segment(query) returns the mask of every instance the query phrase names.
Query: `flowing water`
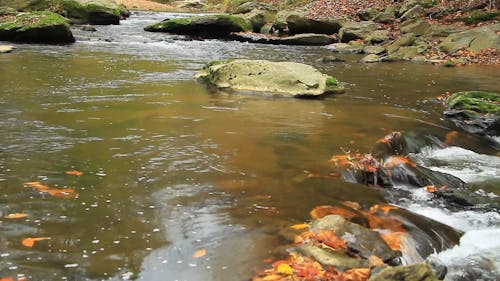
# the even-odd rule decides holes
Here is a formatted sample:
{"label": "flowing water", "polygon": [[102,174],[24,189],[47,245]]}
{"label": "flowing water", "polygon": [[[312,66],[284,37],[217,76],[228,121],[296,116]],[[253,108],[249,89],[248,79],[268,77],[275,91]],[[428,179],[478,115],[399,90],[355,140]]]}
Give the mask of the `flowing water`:
{"label": "flowing water", "polygon": [[[346,200],[355,201],[366,207],[385,201],[379,189],[332,179],[308,179],[308,173],[327,174],[332,170],[330,155],[352,151],[367,152],[380,137],[391,131],[401,131],[423,140],[444,141],[446,133],[458,129],[442,115],[442,105],[435,98],[446,91],[477,89],[498,91],[498,66],[475,66],[456,68],[401,63],[365,65],[357,62],[358,56],[344,56],[346,63],[322,65],[320,58],[331,53],[323,47],[271,46],[213,40],[199,41],[161,33],[146,33],[141,30],[146,25],[177,14],[140,12],[116,26],[98,26],[96,32],[74,30],[78,42],[69,46],[19,45],[14,53],[0,55],[0,259],[0,276],[24,276],[31,280],[248,280],[255,271],[269,266],[262,260],[278,256],[287,243],[278,235],[283,228],[309,220],[309,211],[317,205],[334,204]],[[230,57],[294,61],[310,64],[348,84],[348,93],[319,100],[303,100],[217,93],[210,92],[192,77],[208,61]],[[451,159],[451,165],[435,167],[470,180],[475,172],[484,179],[498,179],[499,159],[495,141],[475,137],[462,132],[454,141],[461,153],[427,149],[428,158]],[[415,193],[410,199],[395,202],[410,210],[442,222],[463,231],[487,231],[484,246],[489,245],[500,224],[499,213],[482,213],[478,211],[452,211],[437,207]],[[447,226],[427,223],[421,216],[408,215],[428,236],[428,251],[440,251],[457,243]],[[56,198],[24,185],[35,180],[51,187],[72,187],[79,196],[73,199]],[[30,247],[22,246],[21,240],[28,237],[51,237]],[[26,213],[28,217],[15,220],[2,218],[10,213]],[[195,259],[192,254],[201,249],[206,249],[206,255]],[[82,171],[82,176],[65,174],[70,170]],[[487,192],[498,195],[498,187]]]}

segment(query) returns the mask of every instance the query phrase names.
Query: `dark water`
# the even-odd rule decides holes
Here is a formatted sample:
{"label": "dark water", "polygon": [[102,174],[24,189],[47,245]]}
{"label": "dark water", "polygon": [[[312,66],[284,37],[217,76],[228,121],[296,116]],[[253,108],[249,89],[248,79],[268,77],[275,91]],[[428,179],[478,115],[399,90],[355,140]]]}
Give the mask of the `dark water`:
{"label": "dark water", "polygon": [[[75,31],[78,42],[69,46],[20,45],[14,53],[0,55],[0,215],[25,212],[29,217],[16,220],[0,219],[0,276],[26,276],[30,280],[125,280],[137,278],[143,280],[248,280],[256,270],[267,266],[261,260],[278,255],[276,249],[288,243],[279,238],[280,229],[309,220],[308,212],[315,206],[348,200],[359,202],[366,207],[385,201],[377,189],[330,179],[307,179],[308,172],[326,174],[331,170],[330,155],[351,151],[367,152],[380,137],[393,130],[441,139],[455,126],[442,116],[442,105],[434,98],[447,91],[475,89],[498,91],[499,68],[494,66],[474,66],[452,69],[435,66],[400,63],[367,65],[358,63],[359,57],[345,56],[348,62],[334,65],[318,62],[329,51],[320,47],[278,47],[212,40],[191,41],[165,34],[143,32],[142,27],[157,20],[178,15],[138,13],[118,26],[99,26],[97,32]],[[229,57],[287,60],[308,63],[349,84],[347,94],[319,100],[304,100],[212,93],[192,78],[207,61]],[[73,187],[78,193],[77,199],[59,199],[25,186],[34,180],[52,187]],[[485,154],[499,154],[487,141],[463,134],[457,141],[461,146]],[[51,237],[29,249],[20,243],[25,237]],[[208,253],[200,259],[191,257],[200,248]],[[83,176],[66,175],[67,170],[83,171]]]}

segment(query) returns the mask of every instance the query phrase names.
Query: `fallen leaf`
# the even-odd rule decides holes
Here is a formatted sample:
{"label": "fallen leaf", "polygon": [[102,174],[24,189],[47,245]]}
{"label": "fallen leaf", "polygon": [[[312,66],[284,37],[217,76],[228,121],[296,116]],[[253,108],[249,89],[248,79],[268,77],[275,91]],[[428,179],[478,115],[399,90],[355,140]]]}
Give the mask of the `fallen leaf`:
{"label": "fallen leaf", "polygon": [[289,227],[293,229],[295,230],[297,230],[308,229],[309,227],[309,225],[307,224],[296,224]]}
{"label": "fallen leaf", "polygon": [[34,238],[26,238],[22,240],[22,244],[27,247],[33,247],[37,241],[40,241],[52,239],[49,237],[36,237]]}
{"label": "fallen leaf", "polygon": [[75,170],[69,170],[71,171],[66,171],[66,174],[71,175],[73,175],[78,176],[78,177],[83,175],[83,172],[82,172]]}
{"label": "fallen leaf", "polygon": [[438,189],[434,186],[432,185],[428,186],[425,186],[424,188],[427,192],[432,193],[436,192],[437,190]]}
{"label": "fallen leaf", "polygon": [[29,182],[24,184],[27,186],[33,188],[43,193],[47,193],[52,196],[57,198],[68,199],[77,198],[78,194],[74,189],[70,188],[66,188],[60,189],[56,188],[52,188],[48,186],[44,185],[39,182]]}
{"label": "fallen leaf", "polygon": [[342,204],[346,206],[356,210],[360,210],[361,209],[361,205],[357,202],[349,201],[343,201]]}
{"label": "fallen leaf", "polygon": [[381,237],[392,250],[397,251],[401,250],[401,248],[402,236],[406,234],[407,233],[401,232],[391,232],[389,233],[381,234]]}
{"label": "fallen leaf", "polygon": [[386,217],[383,218],[372,214],[367,214],[367,218],[369,223],[370,228],[375,229],[385,229],[390,230],[396,232],[406,232],[406,231],[403,227],[402,223],[394,218]]}
{"label": "fallen leaf", "polygon": [[278,273],[287,275],[291,275],[295,272],[294,271],[293,269],[290,265],[283,263],[278,266],[277,271]]}
{"label": "fallen leaf", "polygon": [[4,218],[9,219],[15,219],[24,218],[28,216],[27,214],[21,213],[11,213],[13,214],[9,214],[4,217]]}
{"label": "fallen leaf", "polygon": [[384,214],[388,214],[391,210],[395,210],[399,208],[397,207],[392,205],[386,204],[377,204],[370,207],[369,213],[374,214],[379,210],[381,210]]}
{"label": "fallen leaf", "polygon": [[402,156],[393,156],[384,161],[384,168],[389,169],[391,169],[397,166],[401,165],[406,164],[410,166],[415,167],[417,166],[417,164],[406,157]]}
{"label": "fallen leaf", "polygon": [[16,280],[12,277],[3,277],[5,278],[0,278],[0,281],[14,281]]}
{"label": "fallen leaf", "polygon": [[201,250],[197,250],[193,255],[193,258],[198,258],[202,257],[206,255],[206,249],[199,249]]}
{"label": "fallen leaf", "polygon": [[319,206],[313,209],[310,213],[311,218],[314,219],[318,219],[332,214],[339,215],[347,219],[350,219],[359,215],[354,212],[338,206],[333,206],[325,205],[323,206]]}
{"label": "fallen leaf", "polygon": [[344,240],[336,236],[333,230],[331,229],[327,229],[329,230],[318,230],[316,234],[315,233],[315,238],[320,242],[331,248],[339,250],[343,250],[348,249]]}
{"label": "fallen leaf", "polygon": [[370,255],[372,256],[369,256],[368,261],[369,265],[371,268],[381,266],[385,264],[382,259],[374,255]]}
{"label": "fallen leaf", "polygon": [[371,270],[368,268],[354,268],[346,271],[342,274],[345,278],[346,281],[363,281],[367,280],[370,275]]}
{"label": "fallen leaf", "polygon": [[445,143],[449,145],[458,137],[459,133],[460,132],[454,131],[450,131],[452,132],[447,133],[445,137]]}

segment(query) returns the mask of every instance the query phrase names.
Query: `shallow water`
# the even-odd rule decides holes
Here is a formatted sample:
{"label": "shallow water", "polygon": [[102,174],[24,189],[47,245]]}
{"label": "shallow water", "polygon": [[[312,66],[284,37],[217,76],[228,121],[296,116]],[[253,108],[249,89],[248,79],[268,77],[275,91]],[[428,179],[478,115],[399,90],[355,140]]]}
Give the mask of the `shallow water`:
{"label": "shallow water", "polygon": [[[290,225],[307,221],[312,207],[348,200],[359,202],[366,207],[385,201],[377,189],[333,179],[307,179],[309,173],[328,174],[332,169],[330,155],[353,151],[368,152],[375,141],[387,133],[396,130],[415,135],[424,142],[444,141],[446,133],[458,129],[442,115],[442,105],[434,98],[447,91],[477,89],[498,91],[498,66],[455,68],[401,63],[367,65],[356,62],[361,57],[345,56],[348,62],[334,65],[320,63],[321,56],[330,54],[326,48],[271,46],[213,40],[198,41],[165,34],[143,32],[142,27],[157,20],[181,15],[162,13],[135,13],[119,26],[97,26],[98,32],[74,31],[78,42],[69,46],[19,45],[16,52],[0,55],[0,191],[0,216],[18,212],[28,214],[27,218],[15,220],[0,219],[0,276],[26,275],[29,280],[124,280],[137,278],[144,280],[247,280],[257,270],[267,266],[262,260],[279,255],[278,249],[288,243],[279,237],[280,230]],[[347,94],[317,100],[305,100],[213,93],[194,80],[194,73],[208,61],[230,57],[287,60],[308,63],[348,84]],[[455,145],[498,159],[498,153],[491,141],[460,132]],[[23,185],[33,181],[40,181],[49,186],[74,188],[78,193],[77,199],[54,198]],[[483,221],[472,220],[459,230],[498,229],[500,218],[475,212]],[[444,239],[443,244],[428,242],[437,251],[456,242],[443,236],[447,229],[423,229],[438,233],[434,240]],[[432,211],[425,215],[446,223],[459,214]],[[27,237],[51,237],[31,248],[23,247],[20,240]],[[417,210],[429,205],[416,196],[403,207]],[[477,165],[468,168],[485,170],[485,177],[491,177],[491,167]],[[191,257],[198,249],[206,249],[206,255],[200,258]],[[67,170],[83,171],[83,176],[67,175]]]}

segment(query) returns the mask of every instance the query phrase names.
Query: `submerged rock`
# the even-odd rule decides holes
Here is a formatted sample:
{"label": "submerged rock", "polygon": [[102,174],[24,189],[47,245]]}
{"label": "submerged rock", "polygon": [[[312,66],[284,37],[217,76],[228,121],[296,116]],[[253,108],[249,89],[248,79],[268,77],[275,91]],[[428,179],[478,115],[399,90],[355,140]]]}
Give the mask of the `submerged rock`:
{"label": "submerged rock", "polygon": [[8,45],[0,45],[0,53],[8,53],[12,52],[15,48],[14,46]]}
{"label": "submerged rock", "polygon": [[303,244],[292,250],[306,256],[308,256],[313,258],[323,266],[323,267],[327,268],[332,265],[336,270],[343,271],[354,268],[364,268],[369,266],[367,260],[357,259],[335,251],[323,248],[321,248],[311,245]]}
{"label": "submerged rock", "polygon": [[328,49],[332,51],[333,52],[344,54],[358,54],[362,53],[364,49],[364,45],[360,44],[355,44],[339,43],[335,43],[325,47]]}
{"label": "submerged rock", "polygon": [[209,15],[205,16],[197,16],[189,18],[168,19],[145,27],[143,30],[153,32],[166,32],[176,34],[196,35],[206,37],[223,37],[228,35],[233,32],[241,32],[253,30],[252,24],[247,20],[241,17],[233,15]]}
{"label": "submerged rock", "polygon": [[380,258],[384,261],[390,261],[400,256],[400,253],[392,250],[381,237],[378,232],[373,231],[362,226],[351,222],[338,215],[328,215],[314,222],[311,228],[313,232],[316,230],[328,230],[330,229],[334,231],[336,236],[343,238],[346,240],[348,248],[362,257],[367,258],[374,255]]}
{"label": "submerged rock", "polygon": [[387,267],[383,269],[379,272],[371,276],[367,281],[417,281],[438,281],[430,267],[425,263],[421,263],[408,266]]}
{"label": "submerged rock", "polygon": [[446,107],[444,114],[450,118],[456,125],[471,133],[486,135],[500,136],[500,94],[498,93],[478,91],[469,91],[467,92],[458,92],[449,97],[446,103]]}
{"label": "submerged rock", "polygon": [[66,18],[54,13],[46,11],[35,11],[33,12],[26,12],[11,14],[0,19],[0,40],[30,43],[71,43],[75,41]]}
{"label": "submerged rock", "polygon": [[339,85],[336,79],[322,73],[313,67],[308,65],[291,62],[274,62],[262,60],[253,60],[237,59],[233,60],[216,61],[207,64],[196,76],[207,83],[220,89],[254,92],[270,93],[274,95],[289,97],[315,97],[327,94],[339,93],[343,92],[343,86]]}
{"label": "submerged rock", "polygon": [[262,34],[241,32],[242,33],[232,33],[230,37],[231,39],[242,42],[246,42],[266,44],[283,45],[298,45],[311,46],[315,45],[319,46],[331,44],[338,41],[336,39],[330,36],[323,34],[317,34],[307,33],[284,37],[272,36]]}

